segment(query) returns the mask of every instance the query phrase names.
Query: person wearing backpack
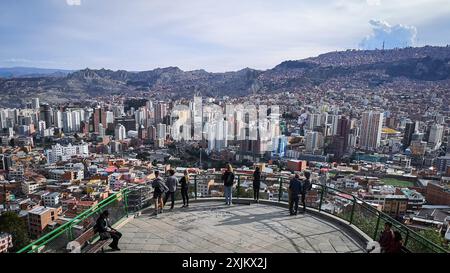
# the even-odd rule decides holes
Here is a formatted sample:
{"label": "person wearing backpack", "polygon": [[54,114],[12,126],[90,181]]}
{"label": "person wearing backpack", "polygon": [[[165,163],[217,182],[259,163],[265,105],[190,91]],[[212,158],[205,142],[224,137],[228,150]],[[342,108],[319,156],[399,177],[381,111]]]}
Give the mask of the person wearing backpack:
{"label": "person wearing backpack", "polygon": [[159,213],[163,213],[163,194],[168,191],[167,187],[164,183],[162,179],[159,175],[159,171],[155,171],[154,174],[155,174],[155,178],[152,182],[151,184],[154,189],[154,194],[153,196],[155,204],[155,210],[154,214],[156,215]]}
{"label": "person wearing backpack", "polygon": [[232,189],[234,182],[234,173],[231,164],[227,164],[227,169],[222,175],[222,180],[224,184],[224,188],[225,204],[228,205],[232,205]]}
{"label": "person wearing backpack", "polygon": [[303,212],[301,213],[305,213],[306,211],[306,193],[312,189],[312,184],[310,180],[310,172],[306,171],[304,173],[305,178],[302,182],[302,186],[300,194],[301,194],[301,201],[303,205]]}

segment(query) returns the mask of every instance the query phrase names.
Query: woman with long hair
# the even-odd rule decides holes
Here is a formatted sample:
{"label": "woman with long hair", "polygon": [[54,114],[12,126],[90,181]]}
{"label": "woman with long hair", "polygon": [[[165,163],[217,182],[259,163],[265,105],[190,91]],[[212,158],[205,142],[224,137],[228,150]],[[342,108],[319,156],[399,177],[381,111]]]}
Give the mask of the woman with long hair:
{"label": "woman with long hair", "polygon": [[180,179],[181,189],[181,193],[183,201],[183,206],[181,207],[189,207],[189,198],[188,194],[189,190],[189,173],[187,168],[184,172],[184,176]]}
{"label": "woman with long hair", "polygon": [[227,164],[227,168],[225,171],[222,175],[222,180],[224,184],[224,188],[225,202],[226,205],[231,205],[232,203],[232,189],[234,182],[234,173],[231,164]]}

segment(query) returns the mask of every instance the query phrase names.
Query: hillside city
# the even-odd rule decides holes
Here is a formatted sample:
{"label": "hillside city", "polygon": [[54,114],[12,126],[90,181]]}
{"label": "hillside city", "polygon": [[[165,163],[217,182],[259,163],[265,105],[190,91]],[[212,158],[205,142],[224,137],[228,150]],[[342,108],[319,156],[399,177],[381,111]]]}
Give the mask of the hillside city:
{"label": "hillside city", "polygon": [[[155,169],[163,173],[172,168],[180,178],[186,168],[193,177],[220,174],[229,162],[242,177],[239,182],[241,196],[252,197],[251,175],[256,166],[260,166],[264,179],[261,188],[262,199],[287,201],[286,185],[278,183],[276,177],[290,178],[294,173],[311,172],[313,182],[342,192],[325,201],[325,211],[340,213],[348,209],[348,194],[355,196],[447,248],[450,240],[450,124],[448,90],[437,90],[427,95],[423,93],[402,93],[393,88],[376,93],[358,89],[299,92],[283,92],[275,94],[253,94],[242,97],[195,97],[167,100],[134,96],[108,96],[59,104],[37,98],[32,99],[24,108],[0,108],[0,210],[2,214],[13,213],[25,229],[20,235],[1,232],[0,252],[14,252],[67,222],[122,189],[132,186],[142,187],[135,205],[137,209],[149,205],[151,199],[149,182],[153,179]],[[259,106],[271,120],[270,137],[264,137],[260,126],[255,139],[249,139],[248,103]],[[198,185],[190,187],[190,195],[198,197],[223,197],[223,183],[218,179],[198,179]],[[201,139],[190,139],[191,127],[184,127],[181,140],[175,126],[180,119],[189,125],[200,122]],[[244,134],[239,138],[217,137],[217,132],[227,132],[231,128]],[[227,106],[245,105],[230,114],[225,115]],[[185,105],[184,111],[174,111],[175,105]],[[206,107],[215,105],[216,112],[207,112]],[[314,203],[318,199],[309,195],[307,202]],[[221,110],[225,118],[214,119]]]}

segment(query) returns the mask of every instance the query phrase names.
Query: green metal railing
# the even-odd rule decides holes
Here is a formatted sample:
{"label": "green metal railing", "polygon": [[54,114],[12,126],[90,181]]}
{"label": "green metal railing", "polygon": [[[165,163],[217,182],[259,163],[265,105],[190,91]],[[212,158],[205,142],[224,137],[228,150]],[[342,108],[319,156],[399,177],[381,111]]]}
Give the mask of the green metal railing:
{"label": "green metal railing", "polygon": [[[30,244],[19,250],[17,253],[51,252],[64,252],[67,243],[76,238],[74,235],[74,228],[80,224],[87,225],[87,226],[81,229],[79,233],[82,233],[92,226],[95,221],[94,216],[98,216],[99,213],[108,207],[113,222],[115,223],[128,214],[126,202],[126,197],[130,191],[130,189],[124,189],[111,195],[97,204],[86,210],[69,221],[52,231],[46,234]],[[116,202],[116,206],[112,205]],[[90,220],[92,221],[85,221]]]}
{"label": "green metal railing", "polygon": [[[373,207],[364,201],[344,191],[313,183],[313,189],[308,193],[306,203],[307,207],[315,209],[320,212],[331,214],[343,220],[356,227],[374,240],[378,239],[385,222],[391,222],[395,230],[399,231],[404,239],[404,247],[410,252],[425,253],[449,253],[446,249],[434,243],[395,219]],[[64,252],[66,244],[75,239],[75,227],[84,223],[81,233],[91,227],[97,215],[106,208],[113,214],[111,223],[115,223],[129,216],[128,196],[133,190],[133,186],[113,194],[96,205],[85,211],[66,223],[18,251],[18,253],[49,252]],[[262,182],[277,190],[271,195],[266,193],[259,198],[279,202],[286,203],[289,183],[289,177],[277,175],[268,175],[261,178]],[[199,191],[199,184],[213,180],[219,189],[221,184],[221,174],[213,174],[192,175],[191,197],[195,199],[206,197],[217,197]],[[236,189],[232,197],[237,199],[252,197],[252,187],[244,188],[243,183],[251,184],[252,175],[244,174],[235,174]]]}
{"label": "green metal railing", "polygon": [[[426,253],[448,253],[447,249],[431,241],[385,213],[376,209],[365,201],[347,192],[329,187],[321,184],[313,183],[313,189],[308,193],[306,205],[310,208],[316,209],[320,212],[324,213],[328,213],[348,222],[349,225],[353,225],[374,240],[378,240],[386,222],[392,223],[393,229],[399,231],[402,235],[404,248],[407,252]],[[277,202],[287,202],[283,195],[287,193],[290,178],[287,176],[273,175],[269,175],[261,178],[264,183],[271,179],[271,186],[277,185],[278,188],[276,197],[272,197],[271,200]],[[252,181],[252,175],[246,174],[235,174],[236,191],[233,197],[237,199],[244,197],[252,197],[251,194],[247,194],[243,192],[242,185],[242,181]],[[210,174],[206,176],[202,175],[194,176],[195,200],[199,195],[197,192],[198,187],[197,183],[204,182],[212,178],[220,184],[220,174]],[[251,186],[248,191],[252,191]],[[212,197],[202,195],[202,197]]]}

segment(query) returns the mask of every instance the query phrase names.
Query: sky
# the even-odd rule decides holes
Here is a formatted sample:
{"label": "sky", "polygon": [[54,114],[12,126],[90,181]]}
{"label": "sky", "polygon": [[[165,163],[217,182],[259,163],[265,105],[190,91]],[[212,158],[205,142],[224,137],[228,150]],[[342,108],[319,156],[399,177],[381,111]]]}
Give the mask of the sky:
{"label": "sky", "polygon": [[234,71],[248,67],[256,69],[269,69],[286,60],[297,60],[336,50],[381,48],[384,41],[385,48],[412,46],[435,45],[450,45],[450,2],[445,0],[248,0],[61,0],[0,0],[0,67],[11,67],[22,66],[65,69],[102,68],[117,70],[122,69],[134,71],[149,70],[159,67],[177,66],[184,70],[204,69],[213,72]]}

